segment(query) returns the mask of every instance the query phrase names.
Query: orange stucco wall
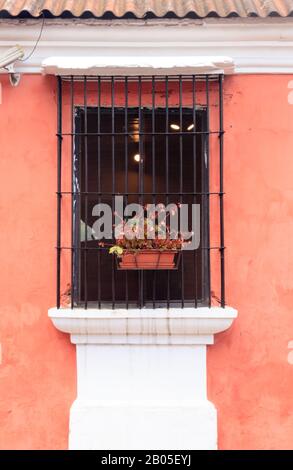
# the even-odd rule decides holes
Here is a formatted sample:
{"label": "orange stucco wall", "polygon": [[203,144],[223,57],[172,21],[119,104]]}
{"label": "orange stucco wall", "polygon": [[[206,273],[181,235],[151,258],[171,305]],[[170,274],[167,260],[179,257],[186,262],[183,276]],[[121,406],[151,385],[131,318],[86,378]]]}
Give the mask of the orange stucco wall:
{"label": "orange stucco wall", "polygon": [[[293,221],[293,107],[288,101],[290,76],[263,76],[229,76],[225,81],[225,192],[226,274],[227,302],[239,310],[239,316],[231,329],[217,337],[208,354],[208,383],[209,397],[217,406],[219,421],[219,448],[224,449],[263,449],[292,448],[293,434],[292,392],[293,382],[293,360],[287,345],[293,338],[291,306],[293,298],[293,256],[292,251]],[[75,397],[75,351],[67,336],[58,332],[47,317],[48,308],[55,305],[56,161],[56,92],[54,79],[38,76],[23,76],[19,86],[13,89],[6,78],[1,78],[2,100],[0,107],[0,212],[1,216],[0,243],[0,340],[1,346],[0,383],[0,449],[63,449],[67,447],[69,408]]]}

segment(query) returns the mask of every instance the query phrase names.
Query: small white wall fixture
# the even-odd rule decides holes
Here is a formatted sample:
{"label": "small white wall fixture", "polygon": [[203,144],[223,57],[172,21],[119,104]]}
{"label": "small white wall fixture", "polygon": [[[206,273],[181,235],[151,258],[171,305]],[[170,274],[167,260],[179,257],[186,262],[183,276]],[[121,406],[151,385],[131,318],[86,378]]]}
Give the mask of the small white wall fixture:
{"label": "small white wall fixture", "polygon": [[49,316],[57,329],[70,334],[72,343],[76,344],[77,364],[77,397],[70,410],[69,449],[114,450],[178,450],[217,449],[217,412],[215,406],[207,399],[206,346],[213,344],[214,335],[229,328],[237,315],[237,311],[232,308],[210,307],[212,308],[159,309],[123,310],[54,308],[49,310]]}

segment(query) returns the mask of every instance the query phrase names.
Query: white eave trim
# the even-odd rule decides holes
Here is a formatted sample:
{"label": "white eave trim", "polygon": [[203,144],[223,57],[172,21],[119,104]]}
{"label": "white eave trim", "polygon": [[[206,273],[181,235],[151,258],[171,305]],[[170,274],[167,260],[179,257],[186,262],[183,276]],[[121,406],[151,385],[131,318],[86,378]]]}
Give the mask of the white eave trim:
{"label": "white eave trim", "polygon": [[101,57],[49,57],[42,62],[42,67],[45,74],[62,75],[102,75],[106,76],[117,75],[167,75],[190,74],[216,74],[221,73],[230,74],[234,72],[234,63],[232,58],[226,57],[214,57],[172,56],[168,57],[154,56],[145,57],[143,56],[125,56]]}
{"label": "white eave trim", "polygon": [[[236,74],[257,73],[293,73],[293,18],[244,19],[234,18],[233,19],[177,20],[122,21],[76,20],[46,20],[41,38],[33,54],[24,62],[15,62],[15,72],[24,73],[43,73],[42,63],[45,59],[58,58],[54,67],[64,67],[64,57],[73,64],[77,57],[83,59],[88,65],[96,67],[101,65],[116,66],[128,58],[128,67],[139,64],[157,70],[156,63],[164,61],[162,70],[170,70],[169,64],[174,64],[174,57],[178,66],[189,66],[195,58],[229,57],[234,61]],[[40,20],[0,20],[0,54],[5,53],[9,47],[19,44],[25,49],[25,57],[29,55],[36,43],[40,30]],[[82,62],[77,65],[84,71]],[[3,68],[0,73],[8,73]],[[99,58],[98,64],[95,58]]]}

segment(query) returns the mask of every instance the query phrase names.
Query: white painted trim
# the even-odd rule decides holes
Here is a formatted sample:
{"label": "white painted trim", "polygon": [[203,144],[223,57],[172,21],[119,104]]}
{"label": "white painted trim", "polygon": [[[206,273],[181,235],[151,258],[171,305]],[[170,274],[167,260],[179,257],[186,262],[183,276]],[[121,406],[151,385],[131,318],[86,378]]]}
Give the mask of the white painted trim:
{"label": "white painted trim", "polygon": [[108,57],[49,57],[42,62],[42,67],[45,74],[58,75],[86,75],[91,76],[102,75],[106,76],[119,75],[125,75],[129,76],[138,75],[165,75],[196,74],[232,74],[234,70],[233,58],[218,56],[219,57],[206,56],[197,57],[189,56],[174,56],[166,57],[150,56],[146,57],[142,56],[122,56]]}
{"label": "white painted trim", "polygon": [[[293,73],[293,18],[248,19],[235,19],[223,20],[208,19],[202,20],[138,20],[105,22],[96,20],[87,21],[73,20],[46,20],[42,37],[36,50],[28,61],[16,63],[15,72],[28,73],[41,73],[41,64],[44,59],[53,56],[64,57],[115,57],[123,55],[129,57],[156,57],[160,60],[172,57],[184,57],[227,56],[235,60],[235,73]],[[17,43],[24,47],[27,55],[34,45],[40,29],[40,20],[1,20],[0,25],[0,53]]]}
{"label": "white painted trim", "polygon": [[213,344],[213,335],[229,328],[237,315],[237,311],[230,307],[223,308],[217,307],[202,307],[196,309],[192,308],[152,309],[119,309],[115,310],[97,309],[72,309],[63,308],[59,309],[53,308],[49,310],[49,316],[56,328],[71,335],[71,341],[76,344],[92,343],[99,344]]}

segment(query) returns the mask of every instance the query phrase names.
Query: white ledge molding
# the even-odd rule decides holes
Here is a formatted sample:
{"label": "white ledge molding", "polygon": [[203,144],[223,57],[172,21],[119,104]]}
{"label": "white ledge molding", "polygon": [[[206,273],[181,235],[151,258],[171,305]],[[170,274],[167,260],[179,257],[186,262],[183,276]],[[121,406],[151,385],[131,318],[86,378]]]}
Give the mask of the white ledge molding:
{"label": "white ledge molding", "polygon": [[155,344],[213,344],[213,335],[229,328],[237,314],[235,309],[228,307],[224,309],[219,307],[204,308],[189,308],[181,309],[177,308],[165,309],[131,309],[127,310],[121,309],[114,310],[98,309],[49,309],[49,315],[57,329],[71,335],[71,342],[75,344]]}
{"label": "white ledge molding", "polygon": [[45,74],[61,75],[87,75],[91,76],[100,75],[141,75],[149,75],[194,74],[217,74],[221,73],[230,74],[234,72],[234,61],[229,57],[217,56],[203,56],[199,57],[191,56],[173,56],[168,57],[160,56],[128,56],[121,55],[114,57],[105,57],[101,56],[93,57],[50,57],[44,60],[42,64],[42,69]]}
{"label": "white ledge molding", "polygon": [[154,450],[217,449],[217,411],[207,396],[206,347],[213,344],[214,335],[228,329],[237,315],[237,311],[229,307],[223,308],[213,307],[193,309],[121,309],[114,310],[51,308],[48,315],[57,329],[70,335],[72,343],[76,344],[77,352],[77,397],[71,408],[70,416],[69,449],[125,450],[150,449]]}

